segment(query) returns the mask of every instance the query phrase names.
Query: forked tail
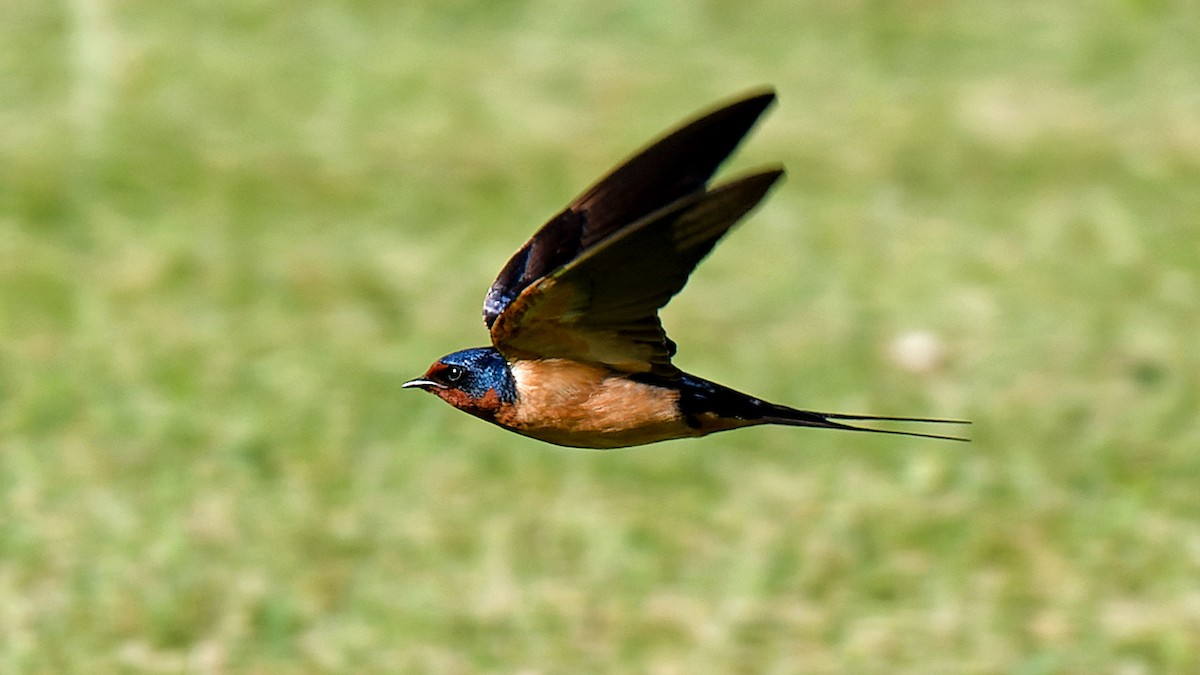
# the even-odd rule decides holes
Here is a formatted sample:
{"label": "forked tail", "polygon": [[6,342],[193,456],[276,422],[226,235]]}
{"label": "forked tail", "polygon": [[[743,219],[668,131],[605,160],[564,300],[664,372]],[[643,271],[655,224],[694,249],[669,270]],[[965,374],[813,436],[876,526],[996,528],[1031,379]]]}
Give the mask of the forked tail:
{"label": "forked tail", "polygon": [[871,428],[842,423],[835,420],[871,421],[967,425],[972,423],[966,420],[858,415],[814,412],[795,409],[784,406],[772,405],[768,413],[763,416],[763,422],[782,425],[812,427],[887,434],[969,442],[969,438],[911,431]]}

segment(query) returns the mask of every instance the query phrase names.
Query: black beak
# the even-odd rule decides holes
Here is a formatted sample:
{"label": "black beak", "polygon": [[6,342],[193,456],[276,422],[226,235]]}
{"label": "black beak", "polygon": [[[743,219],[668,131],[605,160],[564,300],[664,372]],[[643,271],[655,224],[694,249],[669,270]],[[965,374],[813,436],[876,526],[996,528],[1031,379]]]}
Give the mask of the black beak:
{"label": "black beak", "polygon": [[421,378],[417,378],[401,384],[402,388],[409,388],[414,387],[426,390],[433,388],[444,389],[449,388],[442,384],[431,380]]}

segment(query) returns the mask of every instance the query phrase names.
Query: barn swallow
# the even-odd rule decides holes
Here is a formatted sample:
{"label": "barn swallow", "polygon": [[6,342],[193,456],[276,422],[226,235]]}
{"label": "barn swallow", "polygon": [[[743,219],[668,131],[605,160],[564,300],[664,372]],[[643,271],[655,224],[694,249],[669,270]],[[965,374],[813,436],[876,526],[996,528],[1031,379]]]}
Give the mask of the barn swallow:
{"label": "barn swallow", "polygon": [[519,434],[562,446],[605,449],[632,446],[764,424],[823,428],[958,440],[968,439],[921,432],[871,428],[850,423],[866,421],[967,424],[958,420],[821,413],[770,403],[684,372],[671,364],[677,345],[667,337],[657,312],[685,285],[690,273],[734,224],[754,208],[784,173],[781,167],[769,167],[711,187],[710,179],[776,97],[772,91],[762,91],[700,116],[653,143],[605,176],[546,223],[506,264],[484,298],[483,314],[493,346],[458,351],[438,359],[425,374],[402,385],[427,390],[458,409]]}

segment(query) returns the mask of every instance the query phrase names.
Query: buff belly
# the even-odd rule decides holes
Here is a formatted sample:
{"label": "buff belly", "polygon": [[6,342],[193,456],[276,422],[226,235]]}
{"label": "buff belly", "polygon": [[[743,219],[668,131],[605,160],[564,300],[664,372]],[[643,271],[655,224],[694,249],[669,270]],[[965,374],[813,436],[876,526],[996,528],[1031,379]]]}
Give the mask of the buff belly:
{"label": "buff belly", "polygon": [[535,361],[519,361],[510,365],[520,397],[519,404],[499,412],[493,421],[507,429],[557,445],[603,449],[624,447],[678,438],[701,436],[719,429],[707,424],[690,426],[679,412],[677,391],[627,379],[602,368],[560,359]]}

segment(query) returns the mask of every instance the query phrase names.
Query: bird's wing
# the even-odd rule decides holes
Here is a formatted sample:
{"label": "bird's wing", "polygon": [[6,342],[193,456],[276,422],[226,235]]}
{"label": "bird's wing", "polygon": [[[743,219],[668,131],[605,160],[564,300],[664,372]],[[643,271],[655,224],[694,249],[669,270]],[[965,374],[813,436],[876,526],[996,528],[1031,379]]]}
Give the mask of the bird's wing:
{"label": "bird's wing", "polygon": [[717,168],[736,147],[775,97],[774,92],[764,91],[741,99],[698,118],[650,145],[600,180],[549,221],[508,261],[487,293],[482,311],[489,330],[518,296],[540,279],[562,267],[623,229],[644,221],[650,215],[690,195],[701,193]]}
{"label": "bird's wing", "polygon": [[602,364],[627,373],[650,373],[672,377],[679,372],[669,363],[676,347],[667,337],[656,312],[684,287],[690,273],[727,230],[758,203],[784,172],[777,167],[686,196],[619,230],[525,288],[496,319],[491,328],[491,339],[498,350],[510,359],[559,357]]}

